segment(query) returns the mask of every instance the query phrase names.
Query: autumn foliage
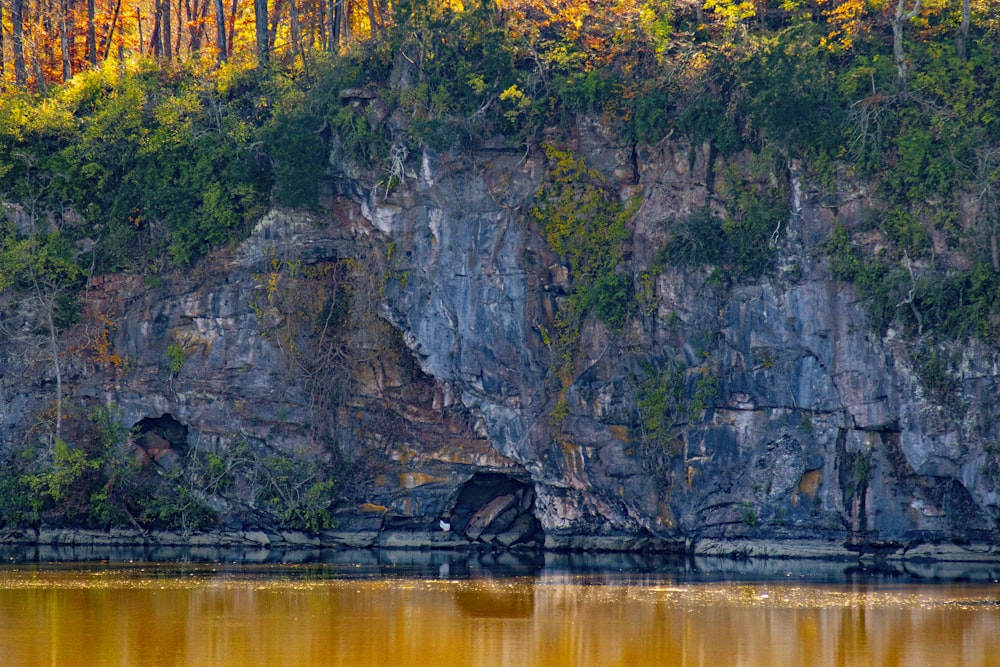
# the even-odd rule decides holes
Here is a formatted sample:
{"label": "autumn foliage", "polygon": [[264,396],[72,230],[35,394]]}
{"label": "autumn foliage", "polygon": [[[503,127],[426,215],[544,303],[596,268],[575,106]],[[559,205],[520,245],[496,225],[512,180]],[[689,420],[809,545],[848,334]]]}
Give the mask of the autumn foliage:
{"label": "autumn foliage", "polygon": [[121,62],[141,56],[151,56],[165,62],[190,61],[222,62],[231,58],[298,58],[301,62],[313,52],[336,52],[355,40],[381,35],[391,18],[387,0],[348,1],[344,0],[144,0],[134,4],[115,0],[4,0],[0,7],[0,86],[13,84],[38,89],[71,79],[75,74],[109,60]]}

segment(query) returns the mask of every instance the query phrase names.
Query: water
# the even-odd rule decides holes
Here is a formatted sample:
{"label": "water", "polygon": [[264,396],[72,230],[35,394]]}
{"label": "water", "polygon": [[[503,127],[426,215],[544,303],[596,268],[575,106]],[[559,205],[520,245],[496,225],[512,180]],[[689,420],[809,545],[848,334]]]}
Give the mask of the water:
{"label": "water", "polygon": [[656,561],[608,556],[491,557],[420,552],[338,552],[317,562],[289,564],[215,562],[159,564],[127,563],[13,563],[0,567],[0,664],[12,666],[316,666],[340,665],[447,666],[682,665],[719,667],[726,665],[1000,665],[995,643],[1000,634],[1000,586],[991,567],[964,566],[946,571],[932,565],[920,570],[864,571],[846,564],[808,562]]}

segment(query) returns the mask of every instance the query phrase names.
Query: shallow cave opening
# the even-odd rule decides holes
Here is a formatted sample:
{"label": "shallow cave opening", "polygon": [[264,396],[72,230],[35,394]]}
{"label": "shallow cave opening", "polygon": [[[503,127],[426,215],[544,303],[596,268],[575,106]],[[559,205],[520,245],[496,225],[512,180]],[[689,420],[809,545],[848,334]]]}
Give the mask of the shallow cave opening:
{"label": "shallow cave opening", "polygon": [[143,418],[133,426],[133,431],[136,435],[134,441],[140,452],[140,457],[143,462],[156,464],[168,469],[187,451],[188,427],[168,413],[160,416]]}
{"label": "shallow cave opening", "polygon": [[535,491],[531,484],[508,475],[497,473],[477,473],[463,485],[447,518],[453,531],[464,536],[471,541],[477,541],[505,548],[521,544],[527,545],[533,543],[540,546],[544,541],[544,534],[535,513]]}

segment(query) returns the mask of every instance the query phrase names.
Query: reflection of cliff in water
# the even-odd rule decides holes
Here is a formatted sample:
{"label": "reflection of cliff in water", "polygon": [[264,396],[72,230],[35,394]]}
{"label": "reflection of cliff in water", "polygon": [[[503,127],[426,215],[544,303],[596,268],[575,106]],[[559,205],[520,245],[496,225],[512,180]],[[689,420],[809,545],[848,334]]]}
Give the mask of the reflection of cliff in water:
{"label": "reflection of cliff in water", "polygon": [[587,578],[439,580],[400,576],[363,580],[330,576],[321,568],[261,568],[216,563],[200,565],[180,564],[169,570],[147,564],[0,568],[0,654],[7,664],[88,667],[95,665],[242,665],[435,667],[439,665],[512,665],[516,667],[563,667],[567,665],[653,665],[778,667],[852,665],[992,665],[1000,625],[994,584],[820,585],[791,581],[719,583],[655,581],[615,584]]}
{"label": "reflection of cliff in water", "polygon": [[535,611],[534,598],[535,587],[520,579],[517,584],[508,589],[497,591],[492,583],[487,586],[479,586],[473,583],[469,586],[456,588],[454,592],[454,600],[464,615],[474,618],[530,618]]}
{"label": "reflection of cliff in water", "polygon": [[[993,583],[1000,579],[1000,563],[924,562],[882,562],[876,566],[858,561],[799,559],[772,559],[742,560],[714,557],[689,558],[663,554],[495,552],[406,549],[255,549],[190,546],[111,547],[104,545],[0,545],[0,561],[14,565],[29,563],[76,563],[105,568],[132,563],[157,563],[160,570],[206,565],[221,573],[260,566],[263,572],[278,568],[284,575],[360,579],[392,579],[404,577],[457,582],[510,580],[514,585],[526,580],[555,585],[572,581],[580,583],[658,585],[665,583],[760,582],[775,581],[832,584],[898,585],[925,582],[946,582]],[[481,607],[492,602],[487,596],[476,600],[474,588],[455,601],[471,615],[486,613]],[[502,609],[501,614],[521,613],[526,605],[519,601],[513,608]],[[309,567],[285,568],[292,565]]]}

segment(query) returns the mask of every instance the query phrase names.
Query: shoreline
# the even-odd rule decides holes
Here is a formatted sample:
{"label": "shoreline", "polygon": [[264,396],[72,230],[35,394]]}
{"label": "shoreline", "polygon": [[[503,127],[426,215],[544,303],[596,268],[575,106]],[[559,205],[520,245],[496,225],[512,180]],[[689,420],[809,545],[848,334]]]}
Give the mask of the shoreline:
{"label": "shoreline", "polygon": [[710,538],[665,540],[648,536],[619,536],[547,535],[543,544],[532,542],[506,546],[488,540],[472,542],[454,533],[409,530],[349,532],[330,530],[315,534],[300,531],[234,530],[184,532],[117,529],[28,528],[24,529],[0,529],[0,548],[46,548],[54,552],[70,549],[98,550],[216,550],[252,553],[271,552],[414,551],[448,553],[621,555],[642,558],[714,558],[738,561],[820,561],[874,565],[915,563],[1000,564],[1000,544],[937,540],[902,543],[852,543],[838,539]]}

